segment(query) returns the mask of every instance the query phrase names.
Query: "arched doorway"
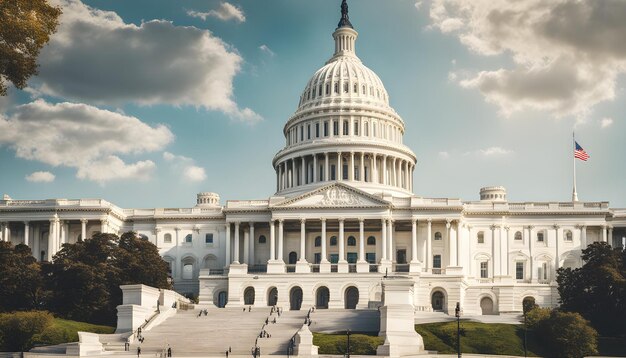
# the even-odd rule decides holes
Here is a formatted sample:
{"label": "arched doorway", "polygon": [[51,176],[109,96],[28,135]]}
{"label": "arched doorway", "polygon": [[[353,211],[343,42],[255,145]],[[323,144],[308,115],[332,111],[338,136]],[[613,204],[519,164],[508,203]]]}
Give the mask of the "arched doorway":
{"label": "arched doorway", "polygon": [[254,287],[247,287],[244,292],[244,304],[247,305],[253,305],[255,301],[255,291]]}
{"label": "arched doorway", "polygon": [[483,297],[480,302],[480,304],[482,315],[493,315],[494,313],[493,300],[489,297]]}
{"label": "arched doorway", "polygon": [[226,306],[227,302],[227,292],[223,291],[220,291],[218,294],[217,304],[218,308],[223,308]]}
{"label": "arched doorway", "polygon": [[303,292],[301,288],[296,286],[297,287],[293,287],[290,291],[290,310],[301,310]]}
{"label": "arched doorway", "polygon": [[443,310],[445,297],[443,293],[440,291],[435,291],[432,295],[431,299],[432,309],[435,311],[439,311]]}
{"label": "arched doorway", "polygon": [[522,302],[523,309],[523,313],[527,313],[531,310],[537,306],[535,300],[535,298],[531,296],[528,296],[524,298]]}
{"label": "arched doorway", "polygon": [[316,308],[321,309],[326,309],[328,308],[329,296],[329,290],[327,287],[323,286],[317,289],[316,294]]}
{"label": "arched doorway", "polygon": [[351,286],[346,289],[344,296],[344,308],[347,309],[356,309],[359,299],[359,292],[357,287]]}
{"label": "arched doorway", "polygon": [[293,251],[289,253],[288,258],[288,264],[293,265],[295,265],[297,261],[297,253]]}
{"label": "arched doorway", "polygon": [[268,306],[274,306],[277,304],[278,292],[276,287],[272,287],[268,292],[267,300],[268,304]]}

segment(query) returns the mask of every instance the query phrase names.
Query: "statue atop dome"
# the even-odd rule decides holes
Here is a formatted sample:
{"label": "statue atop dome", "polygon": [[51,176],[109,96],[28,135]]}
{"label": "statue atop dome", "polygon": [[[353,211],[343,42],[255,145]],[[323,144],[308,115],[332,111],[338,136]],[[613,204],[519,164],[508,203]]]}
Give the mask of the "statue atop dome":
{"label": "statue atop dome", "polygon": [[338,25],[338,28],[346,27],[353,28],[353,27],[349,19],[348,12],[348,7],[347,0],[342,0],[341,7],[341,17],[340,21]]}

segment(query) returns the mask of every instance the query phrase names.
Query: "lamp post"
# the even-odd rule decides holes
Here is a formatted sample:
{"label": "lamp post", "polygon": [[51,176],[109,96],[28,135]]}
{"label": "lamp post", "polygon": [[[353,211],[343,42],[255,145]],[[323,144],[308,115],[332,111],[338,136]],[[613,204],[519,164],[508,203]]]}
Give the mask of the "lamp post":
{"label": "lamp post", "polygon": [[461,357],[460,342],[460,317],[461,313],[460,304],[461,303],[457,302],[455,310],[455,316],[457,319],[457,354],[459,358]]}
{"label": "lamp post", "polygon": [[350,338],[351,332],[348,328],[347,333],[347,344],[346,357],[349,358],[350,358]]}

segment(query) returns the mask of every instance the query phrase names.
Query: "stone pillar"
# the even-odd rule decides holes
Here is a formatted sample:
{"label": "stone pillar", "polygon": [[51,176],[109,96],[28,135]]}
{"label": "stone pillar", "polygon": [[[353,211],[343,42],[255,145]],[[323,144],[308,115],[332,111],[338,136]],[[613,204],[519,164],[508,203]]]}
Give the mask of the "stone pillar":
{"label": "stone pillar", "polygon": [[274,261],[275,259],[275,251],[276,253],[275,246],[275,225],[274,220],[271,220],[270,223],[270,261]]}
{"label": "stone pillar", "polygon": [[55,244],[56,230],[56,218],[52,218],[54,219],[50,219],[48,238],[47,257],[47,261],[51,262],[55,252],[56,242]]}
{"label": "stone pillar", "polygon": [[354,152],[350,152],[349,171],[348,175],[348,179],[349,181],[353,181],[355,180],[354,175]]}
{"label": "stone pillar", "polygon": [[381,232],[382,239],[381,242],[381,260],[386,262],[387,258],[387,222],[386,218],[381,220],[382,227]]}
{"label": "stone pillar", "polygon": [[342,160],[341,156],[342,154],[341,152],[337,152],[337,165],[336,176],[336,180],[339,181],[343,180],[343,175],[342,170],[343,172],[342,164]]}
{"label": "stone pillar", "polygon": [[327,257],[326,242],[326,219],[322,217],[321,222],[321,252],[320,273],[329,273],[331,268]]}
{"label": "stone pillar", "polygon": [[87,239],[87,224],[88,220],[86,219],[81,219],[81,240],[83,241]]}
{"label": "stone pillar", "polygon": [[611,245],[613,245],[613,228],[614,227],[610,226],[608,228],[608,243]]}
{"label": "stone pillar", "polygon": [[[560,254],[559,250],[560,236],[560,226],[555,224],[553,227],[555,231],[555,262],[554,266],[555,268],[555,272],[560,266],[560,260],[559,258]],[[555,280],[556,276],[557,275],[551,275]]]}
{"label": "stone pillar", "polygon": [[250,244],[250,236],[249,229],[244,229],[244,234],[243,253],[243,263],[245,264],[249,264]]}
{"label": "stone pillar", "polygon": [[255,263],[255,231],[254,222],[249,222],[250,227],[249,232],[250,237],[249,246],[250,244],[249,253],[249,265],[254,265]]}
{"label": "stone pillar", "polygon": [[233,253],[233,264],[240,264],[239,260],[240,256],[240,245],[239,241],[240,237],[240,224],[239,222],[235,222],[234,238]]}
{"label": "stone pillar", "polygon": [[581,225],[580,227],[581,235],[581,249],[583,250],[587,248],[587,229],[586,231],[587,227],[585,225]]}
{"label": "stone pillar", "polygon": [[536,282],[534,266],[533,247],[534,247],[533,242],[533,231],[532,233],[533,226],[529,225],[528,227],[527,225],[528,234],[529,256],[530,268],[529,266],[530,272],[530,279],[531,283],[532,283]]}
{"label": "stone pillar", "polygon": [[227,222],[225,226],[226,231],[225,232],[226,237],[225,240],[225,268],[228,268],[232,262],[231,257],[231,223]]}
{"label": "stone pillar", "polygon": [[466,243],[467,247],[467,255],[466,268],[469,277],[472,277],[472,268],[473,264],[471,247],[472,245],[471,243],[472,239],[471,230],[471,226],[466,224],[467,232],[467,238]]}
{"label": "stone pillar", "polygon": [[428,218],[430,219],[427,219],[427,238],[426,243],[427,241],[426,250],[426,268],[427,272],[430,272],[432,268],[433,264],[432,251],[432,219]]}
{"label": "stone pillar", "polygon": [[417,226],[417,221],[414,217],[411,220],[412,229],[411,232],[411,259],[409,268],[409,272],[421,272],[421,263],[418,257]]}
{"label": "stone pillar", "polygon": [[[306,163],[305,158],[303,155],[301,158],[301,172],[300,185],[305,185],[307,182]],[[314,157],[315,159],[315,154]]]}
{"label": "stone pillar", "polygon": [[387,155],[383,155],[382,162],[383,171],[382,182],[383,185],[387,185],[389,184],[388,180],[387,165]]}
{"label": "stone pillar", "polygon": [[496,256],[496,233],[495,229],[498,227],[495,224],[490,227],[491,229],[492,244],[491,253],[491,268],[490,266],[491,271],[488,276],[494,277],[496,274],[495,270],[497,266],[496,266],[495,262]]}
{"label": "stone pillar", "polygon": [[394,156],[392,159],[392,177],[391,182],[390,184],[394,186],[398,186],[397,183],[397,177],[396,164],[396,159]]}
{"label": "stone pillar", "polygon": [[388,260],[392,263],[394,262],[395,256],[393,239],[394,229],[395,229],[394,220],[390,219],[389,218],[387,228],[388,232],[387,236],[388,242],[388,251],[387,249]]}
{"label": "stone pillar", "polygon": [[374,183],[379,183],[378,173],[377,164],[377,154],[373,153],[372,154],[372,162],[371,160],[372,166],[371,175],[372,179],[371,182]]}
{"label": "stone pillar", "polygon": [[300,246],[300,257],[296,264],[296,273],[306,273],[310,272],[310,267],[306,259],[306,219],[303,218],[299,220],[301,224],[300,229],[301,229]]}
{"label": "stone pillar", "polygon": [[360,161],[360,173],[359,171],[360,178],[359,176],[360,181],[365,182],[365,165],[364,167],[365,153],[363,152],[361,152]]}
{"label": "stone pillar", "polygon": [[509,251],[510,253],[509,247],[511,239],[510,237],[511,231],[510,233],[510,228],[511,227],[507,226],[505,227],[506,233],[506,241],[504,247],[504,252],[503,259],[504,263],[503,272],[506,276],[510,276],[510,257]]}
{"label": "stone pillar", "polygon": [[344,218],[339,218],[339,249],[338,272],[341,273],[348,273],[349,269],[348,264],[346,259],[345,248],[344,222]]}
{"label": "stone pillar", "polygon": [[277,260],[284,263],[284,258],[283,251],[284,241],[283,243],[284,237],[284,221],[283,219],[279,219],[279,223],[278,242],[278,249]]}
{"label": "stone pillar", "polygon": [[446,226],[447,237],[449,245],[449,266],[457,267],[457,237],[456,239],[457,234],[454,228],[452,228],[451,222],[448,222]]}
{"label": "stone pillar", "polygon": [[317,154],[313,154],[313,178],[312,183],[314,183],[318,182],[318,172],[317,174],[318,169]]}
{"label": "stone pillar", "polygon": [[[27,221],[25,221],[24,224],[24,245],[30,246],[30,240],[29,236],[30,232],[30,223]],[[31,247],[31,251],[32,251],[32,247]]]}
{"label": "stone pillar", "polygon": [[358,273],[364,273],[369,272],[369,263],[365,259],[365,246],[364,223],[364,219],[359,217],[359,250],[358,254],[359,256],[356,267]]}
{"label": "stone pillar", "polygon": [[325,158],[325,162],[324,179],[325,181],[329,181],[330,180],[329,161],[329,154],[327,151],[325,154],[324,152]]}
{"label": "stone pillar", "polygon": [[606,225],[601,227],[602,229],[602,242],[607,242],[607,227]]}

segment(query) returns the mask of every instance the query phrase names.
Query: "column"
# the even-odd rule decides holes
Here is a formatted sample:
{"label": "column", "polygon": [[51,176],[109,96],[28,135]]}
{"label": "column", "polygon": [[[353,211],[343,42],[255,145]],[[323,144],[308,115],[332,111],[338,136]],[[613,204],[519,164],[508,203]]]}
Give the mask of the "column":
{"label": "column", "polygon": [[381,184],[386,185],[390,184],[388,183],[387,166],[386,164],[387,160],[387,155],[383,155],[382,163],[383,169],[382,183]]}
{"label": "column", "polygon": [[382,223],[381,234],[382,238],[381,243],[381,261],[387,261],[387,223],[386,219],[382,219],[381,222]]}
{"label": "column", "polygon": [[243,263],[247,265],[248,263],[249,265],[250,242],[250,236],[249,229],[244,229],[244,233],[243,252]]}
{"label": "column", "polygon": [[365,248],[364,227],[364,220],[363,218],[359,218],[359,261],[361,262],[365,262],[365,251],[364,246]]}
{"label": "column", "polygon": [[394,228],[395,230],[394,220],[390,219],[389,219],[387,227],[388,232],[387,236],[388,242],[388,248],[387,252],[388,256],[388,260],[392,263],[393,263],[395,256],[393,240]]}
{"label": "column", "polygon": [[467,238],[466,242],[467,248],[467,252],[468,258],[466,267],[468,274],[470,278],[472,275],[472,270],[473,262],[471,254],[472,254],[471,247],[472,247],[472,243],[471,227],[470,225],[466,225],[467,231]]}
{"label": "column", "polygon": [[533,234],[532,232],[533,226],[529,225],[528,227],[527,225],[528,234],[529,256],[529,260],[530,266],[529,264],[530,276],[530,283],[534,282],[535,279],[534,274],[535,276],[534,267],[533,246]]}
{"label": "column", "polygon": [[283,219],[279,219],[279,223],[278,242],[278,251],[277,260],[280,262],[284,263],[283,253],[283,249],[284,243],[283,244],[284,236],[284,221]]}
{"label": "column", "polygon": [[56,223],[57,218],[50,219],[50,223],[48,237],[47,257],[47,261],[51,262],[55,251]]}
{"label": "column", "polygon": [[350,152],[349,171],[348,175],[348,179],[349,181],[353,181],[355,180],[354,175],[354,152]]}
{"label": "column", "polygon": [[587,228],[585,225],[581,225],[580,227],[581,233],[581,249],[583,250],[587,248]]}
{"label": "column", "polygon": [[321,245],[322,243],[321,250],[321,261],[319,267],[319,273],[330,273],[331,269],[331,265],[328,260],[326,247],[327,243],[326,236],[326,219],[322,217],[321,222]]}
{"label": "column", "polygon": [[86,219],[81,219],[81,240],[83,241],[87,239],[87,232],[86,228],[88,220]]}
{"label": "column", "polygon": [[225,226],[226,231],[225,234],[226,235],[225,240],[225,268],[228,268],[232,262],[231,257],[231,223],[227,222]]}
{"label": "column", "polygon": [[[30,244],[29,239],[30,223],[27,221],[25,221],[24,224],[24,245],[31,246]],[[31,251],[32,251],[32,247],[31,247]]]}
{"label": "column", "polygon": [[502,272],[507,276],[511,275],[510,274],[510,258],[509,251],[510,253],[509,247],[511,239],[510,237],[511,231],[510,233],[510,228],[511,227],[507,226],[505,227],[506,233],[506,241],[504,247],[504,253],[502,261],[503,261],[503,266]]}
{"label": "column", "polygon": [[250,222],[249,225],[250,226],[249,233],[250,237],[249,244],[250,245],[249,250],[249,265],[254,265],[255,263],[255,229],[254,222]]}
{"label": "column", "polygon": [[337,221],[339,221],[339,244],[338,242],[339,248],[339,262],[344,262],[346,261],[345,252],[344,231],[344,220],[345,219],[341,218]]}
{"label": "column", "polygon": [[330,180],[329,161],[329,155],[326,151],[326,153],[324,153],[325,157],[325,162],[324,179],[325,181],[329,181]]}
{"label": "column", "polygon": [[275,225],[274,220],[271,220],[270,223],[270,261],[275,261],[275,251],[276,253],[275,246]]}
{"label": "column", "polygon": [[311,182],[315,183],[318,182],[318,172],[317,174],[318,169],[317,154],[313,154],[313,181]]}
{"label": "column", "polygon": [[613,228],[614,227],[610,226],[608,228],[608,242],[611,246],[613,243]]}
{"label": "column", "polygon": [[433,261],[432,256],[432,219],[428,218],[430,219],[427,219],[427,232],[426,259],[426,268],[427,272],[430,272],[432,268],[433,263],[431,262]]}
{"label": "column", "polygon": [[0,222],[0,237],[1,235],[0,241],[2,241],[2,242],[6,241],[6,237],[4,229],[5,225],[5,223],[4,222]]}
{"label": "column", "polygon": [[601,227],[602,229],[602,242],[607,242],[607,227],[606,225]]}
{"label": "column", "polygon": [[343,180],[342,170],[343,171],[342,165],[342,161],[341,157],[342,153],[338,151],[337,156],[337,165],[336,176],[336,180],[340,181]]}
{"label": "column", "polygon": [[[301,156],[301,176],[300,185],[305,185],[307,182],[306,163],[304,155],[302,158]],[[314,157],[315,159],[315,154]]]}
{"label": "column", "polygon": [[398,186],[397,179],[396,163],[396,159],[395,156],[392,160],[392,165],[393,175],[391,183],[391,185],[396,186]]}
{"label": "column", "polygon": [[[404,173],[403,177],[404,179],[404,183],[403,187],[408,190],[409,189],[408,180],[408,161],[403,161]],[[459,232],[457,229],[457,236]],[[458,248],[458,245],[457,246]]]}
{"label": "column", "polygon": [[490,274],[493,278],[495,275],[495,271],[496,267],[499,267],[495,265],[496,251],[496,234],[495,236],[496,231],[494,230],[498,227],[495,225],[490,226],[491,230],[492,243],[491,254],[491,270]]}
{"label": "column", "polygon": [[[560,226],[555,224],[553,227],[555,231],[555,263],[554,268],[555,266],[555,271],[560,267],[559,262],[560,264],[559,255],[560,255],[559,250],[560,234],[559,236],[560,230]],[[555,279],[556,275],[551,275],[551,278]]]}
{"label": "column", "polygon": [[504,225],[500,225],[499,227],[498,252],[499,252],[498,256],[499,272],[499,276],[501,276],[505,275],[505,271],[503,268],[503,261],[504,261],[506,257],[503,253],[503,249],[506,247],[504,242],[505,238],[504,231]]}
{"label": "column", "polygon": [[372,168],[371,172],[372,172],[371,176],[372,178],[371,182],[373,183],[377,183],[379,182],[377,166],[377,154],[373,153],[372,156]]}
{"label": "column", "polygon": [[299,220],[301,224],[300,227],[301,231],[300,244],[300,257],[299,262],[306,262],[306,219],[303,218]]}
{"label": "column", "polygon": [[415,262],[419,261],[418,257],[417,248],[417,221],[414,217],[411,220],[412,229],[411,234],[411,262]]}
{"label": "column", "polygon": [[283,170],[282,163],[279,163],[278,166],[278,180],[279,184],[278,185],[279,189],[278,189],[279,191],[283,189],[283,183],[284,185],[283,176]]}
{"label": "column", "polygon": [[[361,152],[360,163],[360,167],[359,172],[360,178],[359,176],[360,181],[365,182],[365,168],[364,164],[365,156],[364,152]],[[370,171],[371,172],[371,168]],[[369,174],[371,175],[371,173]]]}
{"label": "column", "polygon": [[233,264],[240,264],[239,260],[240,256],[240,249],[239,251],[240,246],[239,242],[240,236],[240,224],[239,222],[235,222],[234,238],[233,253]]}

